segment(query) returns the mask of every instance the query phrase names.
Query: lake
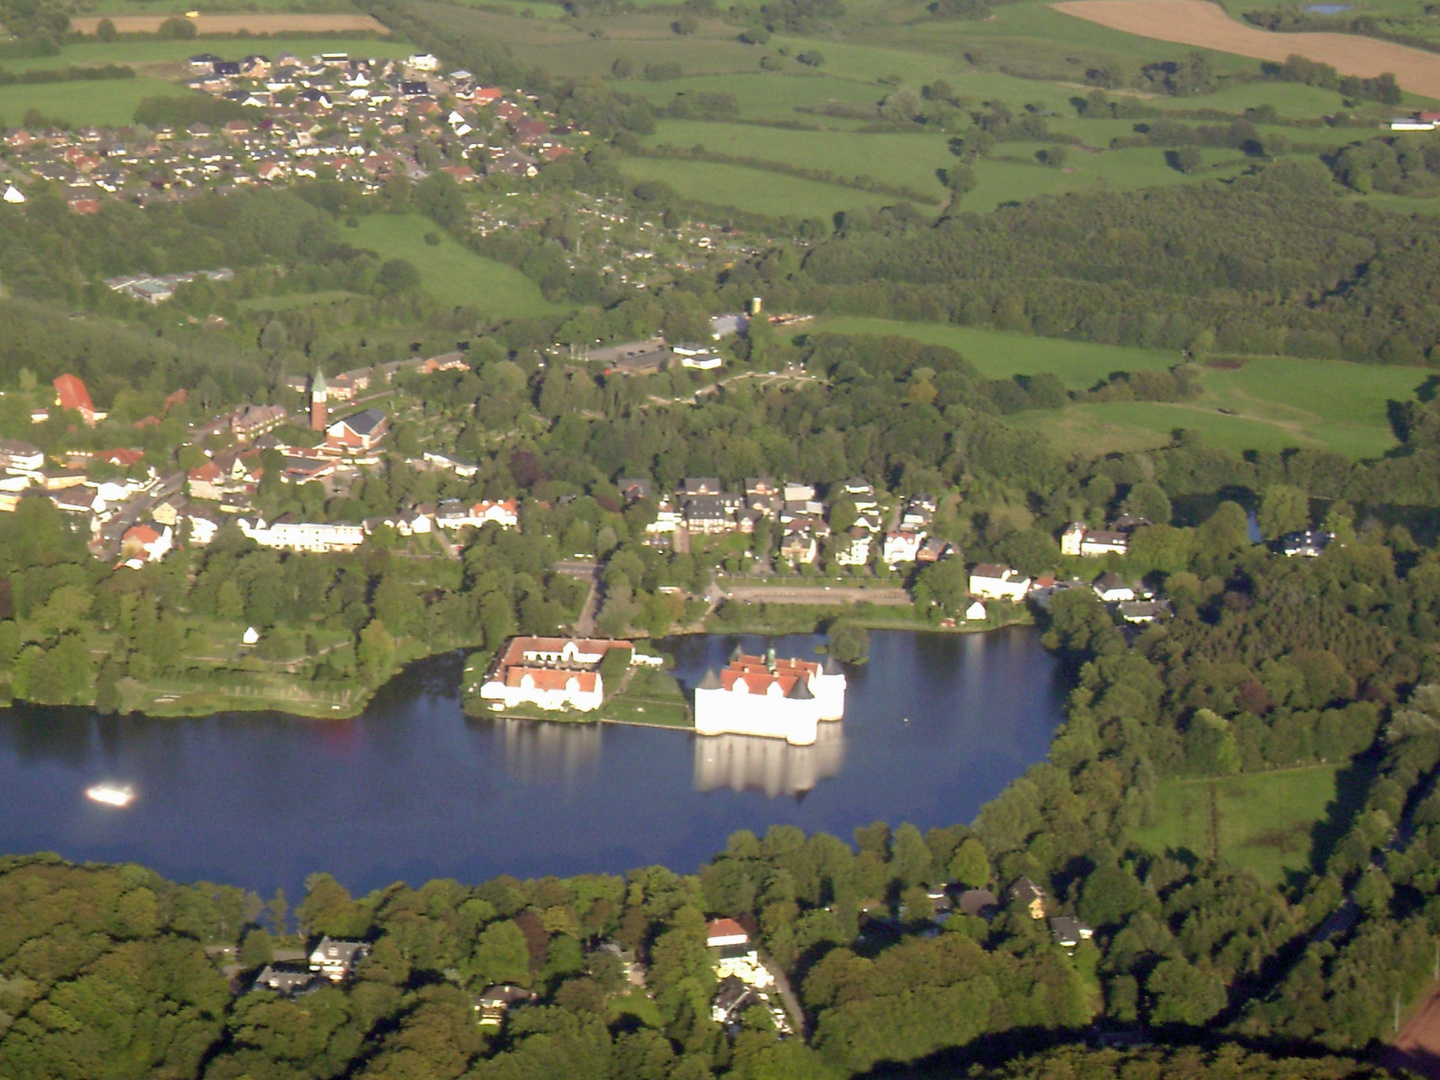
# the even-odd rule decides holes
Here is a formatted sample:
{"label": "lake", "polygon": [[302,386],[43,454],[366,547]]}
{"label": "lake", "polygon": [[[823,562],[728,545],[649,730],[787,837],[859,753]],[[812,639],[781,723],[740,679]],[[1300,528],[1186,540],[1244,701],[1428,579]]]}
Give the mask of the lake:
{"label": "lake", "polygon": [[[873,631],[870,663],[850,670],[846,714],[811,747],[791,747],[779,741],[634,727],[465,718],[458,697],[463,658],[456,653],[419,663],[388,684],[364,713],[351,721],[316,721],[269,714],[224,714],[195,719],[96,716],[87,710],[24,707],[0,711],[0,853],[54,850],[73,860],[136,861],[179,881],[204,880],[242,885],[268,895],[279,885],[296,901],[307,873],[326,869],[357,894],[403,879],[415,885],[438,876],[474,883],[504,872],[523,877],[624,870],[654,863],[693,873],[738,829],[788,824],[849,838],[855,827],[878,820],[929,827],[967,821],[1014,777],[1045,756],[1064,701],[1057,664],[1033,628],[1016,627],[984,634],[952,635]],[[676,675],[689,687],[711,666],[722,667],[736,643],[757,654],[767,642],[755,636],[708,635],[667,640],[661,646],[677,658]],[[124,810],[93,803],[82,792],[99,781],[133,784],[137,798]],[[772,639],[779,655],[813,657],[821,637],[798,635]]]}

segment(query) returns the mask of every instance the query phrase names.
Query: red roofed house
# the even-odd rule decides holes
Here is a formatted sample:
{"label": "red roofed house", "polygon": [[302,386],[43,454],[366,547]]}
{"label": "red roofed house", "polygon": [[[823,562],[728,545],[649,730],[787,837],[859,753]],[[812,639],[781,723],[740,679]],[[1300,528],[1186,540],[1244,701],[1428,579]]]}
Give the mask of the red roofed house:
{"label": "red roofed house", "polygon": [[597,667],[611,649],[633,650],[632,642],[619,640],[516,637],[510,641],[505,651],[494,664],[480,690],[481,698],[490,701],[492,711],[498,711],[526,704],[549,710],[593,711],[602,703],[604,695],[603,677]]}
{"label": "red roofed house", "polygon": [[52,381],[56,392],[56,403],[60,408],[79,412],[85,424],[90,427],[100,420],[104,419],[106,414],[96,411],[83,381],[75,375],[64,374]]}
{"label": "red roofed house", "polygon": [[497,87],[478,87],[471,96],[471,100],[480,106],[486,106],[500,99],[503,95],[503,91]]}
{"label": "red roofed house", "polygon": [[748,944],[749,938],[747,933],[739,923],[729,918],[712,919],[707,926],[707,946],[720,948]]}
{"label": "red roofed house", "polygon": [[122,537],[121,552],[123,560],[122,565],[137,569],[147,561],[161,559],[173,547],[173,534],[170,526],[164,526],[161,532],[148,525],[138,524],[126,530]]}
{"label": "red roofed house", "polygon": [[144,455],[142,451],[126,448],[117,448],[96,454],[96,459],[121,468],[128,468],[136,464],[143,459]]}

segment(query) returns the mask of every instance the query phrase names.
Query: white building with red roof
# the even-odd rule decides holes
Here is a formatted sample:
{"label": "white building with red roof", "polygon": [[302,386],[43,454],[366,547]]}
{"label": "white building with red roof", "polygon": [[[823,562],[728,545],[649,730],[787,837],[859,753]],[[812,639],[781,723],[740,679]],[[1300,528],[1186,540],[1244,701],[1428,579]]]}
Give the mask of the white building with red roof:
{"label": "white building with red roof", "polygon": [[739,734],[783,739],[794,745],[813,745],[817,740],[820,722],[838,720],[843,716],[846,685],[846,676],[832,657],[822,663],[793,659],[777,659],[773,649],[764,657],[742,654],[738,649],[722,672],[708,671],[695,690],[695,731],[702,735]]}
{"label": "white building with red roof", "polygon": [[629,650],[633,659],[633,643],[624,640],[535,637],[515,637],[509,643],[505,651],[493,665],[480,690],[481,698],[490,702],[493,712],[528,704],[549,711],[571,710],[589,712],[598,708],[604,699],[604,682],[598,667],[608,652],[615,649]]}
{"label": "white building with red roof", "polygon": [[108,414],[96,410],[84,382],[77,376],[66,373],[54,379],[52,384],[56,392],[56,403],[61,409],[77,411],[86,425],[92,426]]}

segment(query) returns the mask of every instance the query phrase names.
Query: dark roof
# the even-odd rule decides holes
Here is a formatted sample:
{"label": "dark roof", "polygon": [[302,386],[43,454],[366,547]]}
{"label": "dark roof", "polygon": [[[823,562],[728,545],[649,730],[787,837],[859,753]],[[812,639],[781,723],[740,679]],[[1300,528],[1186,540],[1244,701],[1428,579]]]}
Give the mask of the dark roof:
{"label": "dark roof", "polygon": [[722,683],[718,675],[713,668],[707,668],[706,673],[697,685],[697,689],[713,690],[722,688]]}
{"label": "dark roof", "polygon": [[378,408],[369,408],[360,413],[344,418],[343,423],[353,431],[360,435],[368,435],[380,424],[386,420],[386,414]]}
{"label": "dark roof", "polygon": [[969,889],[960,894],[958,902],[960,909],[964,914],[974,916],[982,915],[986,910],[998,907],[998,900],[994,893],[987,889]]}
{"label": "dark roof", "polygon": [[790,700],[798,700],[802,701],[813,700],[814,696],[808,688],[806,680],[802,678],[797,680],[787,696]]}
{"label": "dark roof", "polygon": [[827,654],[822,664],[822,672],[827,675],[841,674],[844,671],[842,667],[832,654]]}

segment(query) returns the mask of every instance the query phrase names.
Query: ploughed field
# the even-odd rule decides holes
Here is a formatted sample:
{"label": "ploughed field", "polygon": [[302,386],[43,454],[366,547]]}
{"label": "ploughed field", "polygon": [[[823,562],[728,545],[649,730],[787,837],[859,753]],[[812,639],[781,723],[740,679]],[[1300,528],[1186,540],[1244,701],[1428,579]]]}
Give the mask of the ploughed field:
{"label": "ploughed field", "polygon": [[1233,20],[1222,7],[1206,0],[1063,0],[1052,5],[1057,11],[1111,28],[1144,37],[1216,50],[1280,63],[1293,54],[1333,66],[1340,74],[1372,78],[1391,71],[1405,91],[1440,99],[1440,58],[1423,50],[1361,36],[1332,33],[1278,33],[1261,30]]}

